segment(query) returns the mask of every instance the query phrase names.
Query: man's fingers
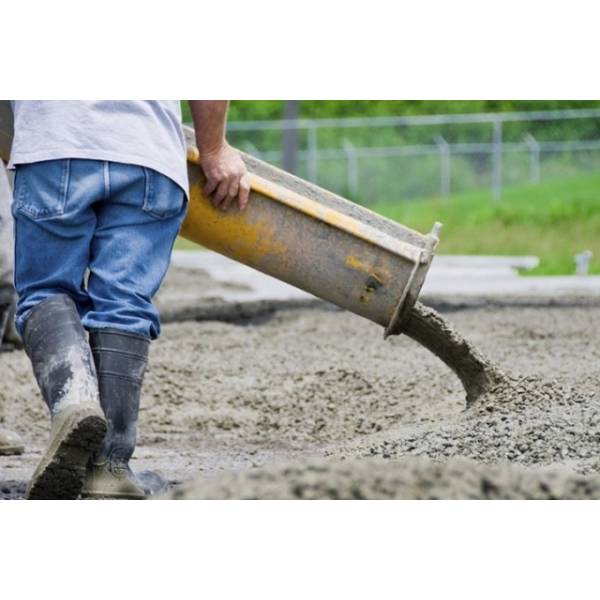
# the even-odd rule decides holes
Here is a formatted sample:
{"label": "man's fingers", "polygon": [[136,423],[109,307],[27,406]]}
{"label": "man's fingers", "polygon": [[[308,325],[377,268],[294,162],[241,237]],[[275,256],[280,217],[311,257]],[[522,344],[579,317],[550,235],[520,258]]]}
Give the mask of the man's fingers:
{"label": "man's fingers", "polygon": [[219,183],[218,179],[214,177],[207,176],[207,179],[204,188],[204,194],[208,196],[212,195],[213,193],[216,189]]}
{"label": "man's fingers", "polygon": [[228,190],[229,186],[229,182],[226,178],[219,183],[217,190],[213,193],[213,197],[214,203],[218,206],[222,205],[222,204],[227,197]]}
{"label": "man's fingers", "polygon": [[241,179],[239,183],[238,203],[240,210],[244,210],[248,202],[250,190],[249,178],[245,174]]}
{"label": "man's fingers", "polygon": [[230,184],[228,191],[227,196],[224,200],[222,206],[224,210],[227,210],[232,202],[237,197],[239,188],[239,181],[237,177],[234,177]]}
{"label": "man's fingers", "polygon": [[214,206],[226,211],[236,199],[241,211],[247,206],[250,190],[249,180],[245,166],[238,152],[227,145],[218,157],[210,156],[205,157],[202,165],[206,178],[206,182],[204,186],[204,194],[211,199]]}

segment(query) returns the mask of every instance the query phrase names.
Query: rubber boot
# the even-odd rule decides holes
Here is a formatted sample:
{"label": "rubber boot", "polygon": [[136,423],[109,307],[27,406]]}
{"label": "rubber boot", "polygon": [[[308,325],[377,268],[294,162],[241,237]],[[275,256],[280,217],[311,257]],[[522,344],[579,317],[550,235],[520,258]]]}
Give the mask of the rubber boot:
{"label": "rubber boot", "polygon": [[88,470],[82,493],[82,498],[93,499],[109,499],[140,500],[167,491],[169,487],[168,482],[158,473],[151,471],[143,471],[136,474],[131,469],[129,465],[121,462],[95,457],[88,466]]}
{"label": "rubber boot", "polygon": [[34,373],[44,399],[50,411],[52,421],[49,444],[31,479],[26,496],[30,499],[76,499],[80,494],[86,474],[86,466],[91,456],[100,449],[106,430],[106,423],[99,401],[98,385],[92,355],[75,305],[71,298],[63,294],[58,294],[43,301],[34,307],[25,323],[23,339],[25,349],[31,361]]}
{"label": "rubber boot", "polygon": [[150,344],[149,340],[141,336],[113,329],[103,329],[90,332],[90,342],[98,375],[101,402],[108,424],[108,430],[101,448],[91,461],[83,492],[83,497],[100,499],[105,498],[142,499],[151,494],[164,489],[164,481],[159,475],[147,472],[137,477],[128,466],[135,448],[137,433],[137,425],[142,383]]}

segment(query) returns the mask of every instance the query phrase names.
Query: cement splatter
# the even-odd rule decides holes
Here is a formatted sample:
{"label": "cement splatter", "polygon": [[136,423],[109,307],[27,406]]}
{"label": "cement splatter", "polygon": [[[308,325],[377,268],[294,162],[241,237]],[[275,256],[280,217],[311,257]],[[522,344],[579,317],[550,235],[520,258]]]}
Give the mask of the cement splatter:
{"label": "cement splatter", "polygon": [[55,356],[44,364],[39,375],[41,384],[48,388],[52,385],[52,374],[60,371],[64,373],[69,372],[70,376],[65,379],[62,388],[58,391],[56,403],[52,407],[53,415],[70,407],[87,403],[94,405],[99,405],[99,392],[95,377],[90,377],[90,364],[85,360],[90,351],[87,345],[78,347],[69,347],[65,354]]}

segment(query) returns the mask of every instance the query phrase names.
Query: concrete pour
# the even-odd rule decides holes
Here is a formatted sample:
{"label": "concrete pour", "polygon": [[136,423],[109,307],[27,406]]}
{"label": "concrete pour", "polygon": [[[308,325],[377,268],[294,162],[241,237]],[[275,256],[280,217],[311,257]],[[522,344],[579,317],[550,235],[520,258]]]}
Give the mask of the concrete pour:
{"label": "concrete pour", "polygon": [[[274,311],[251,316],[239,323],[193,321],[165,324],[162,338],[152,345],[150,364],[143,391],[139,443],[133,463],[135,469],[157,468],[174,483],[196,479],[181,492],[186,497],[483,497],[597,497],[597,476],[600,472],[600,404],[597,367],[600,351],[595,335],[600,325],[600,306],[593,304],[578,306],[513,307],[487,306],[454,309],[446,315],[459,331],[511,376],[510,384],[493,389],[467,409],[464,389],[451,371],[431,353],[403,335],[383,341],[381,328],[359,317],[329,307]],[[0,353],[0,414],[4,425],[14,428],[26,439],[26,453],[20,457],[0,457],[0,493],[5,497],[20,497],[43,448],[49,420],[23,352]],[[163,294],[177,295],[177,289],[189,284],[188,274],[172,272]],[[218,285],[206,274],[198,273],[206,285]],[[307,491],[297,492],[307,481],[318,481]],[[524,485],[530,478],[537,492]]]}
{"label": "concrete pour", "polygon": [[473,404],[483,395],[502,386],[512,385],[510,381],[501,369],[480,352],[470,341],[465,338],[440,314],[430,307],[424,305],[420,302],[416,302],[410,313],[406,318],[401,330],[404,334],[413,339],[433,353],[452,369],[459,378],[465,389],[467,406]]}

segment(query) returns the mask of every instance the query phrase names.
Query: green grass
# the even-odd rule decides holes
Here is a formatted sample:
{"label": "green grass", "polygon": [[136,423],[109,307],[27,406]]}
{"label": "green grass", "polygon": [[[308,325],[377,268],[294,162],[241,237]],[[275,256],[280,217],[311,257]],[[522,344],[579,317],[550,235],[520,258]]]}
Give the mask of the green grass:
{"label": "green grass", "polygon": [[[549,275],[572,274],[574,270],[573,255],[587,248],[594,253],[589,272],[600,275],[600,174],[548,182],[533,186],[522,186],[504,189],[502,199],[494,205],[488,190],[442,198],[390,202],[373,205],[371,209],[421,232],[428,232],[435,221],[444,223],[438,252],[443,254],[535,255],[540,257],[540,266],[528,274]],[[197,245],[179,238],[176,244],[176,249],[202,249]]]}
{"label": "green grass", "polygon": [[574,270],[573,255],[587,248],[594,253],[590,273],[600,274],[600,175],[587,175],[575,178],[504,189],[502,199],[496,204],[492,203],[489,190],[443,198],[426,199],[414,201],[381,203],[370,208],[421,232],[428,232],[435,220],[444,223],[438,252],[442,254],[471,254],[536,255],[540,257],[540,267],[528,273],[542,275],[572,274]]}

